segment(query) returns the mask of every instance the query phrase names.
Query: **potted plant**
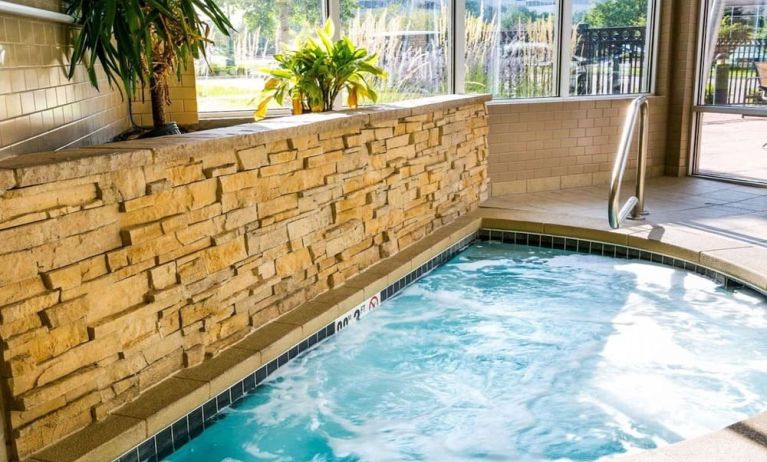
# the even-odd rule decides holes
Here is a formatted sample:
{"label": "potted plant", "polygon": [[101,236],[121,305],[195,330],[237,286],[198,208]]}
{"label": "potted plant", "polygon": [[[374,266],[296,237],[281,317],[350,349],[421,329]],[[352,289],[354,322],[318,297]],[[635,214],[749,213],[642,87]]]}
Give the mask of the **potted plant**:
{"label": "potted plant", "polygon": [[192,59],[204,58],[211,26],[202,19],[207,17],[211,24],[227,35],[233,30],[232,24],[213,0],[72,0],[67,9],[67,13],[75,17],[80,29],[74,36],[68,74],[71,80],[78,65],[82,63],[87,70],[91,84],[98,89],[97,73],[99,67],[104,71],[111,88],[118,81],[122,84],[121,89],[130,98],[134,98],[140,92],[143,101],[144,91],[148,86],[150,92],[153,121],[153,129],[147,136],[156,136],[180,132],[175,122],[168,122],[166,108],[170,104],[169,79],[174,72],[179,79],[186,66],[191,64]]}
{"label": "potted plant", "polygon": [[368,99],[373,102],[377,101],[377,94],[365,78],[386,76],[384,70],[377,66],[378,58],[376,54],[369,54],[366,49],[357,47],[347,36],[333,42],[334,27],[332,21],[328,20],[322,28],[318,29],[316,38],[308,38],[298,44],[298,46],[283,53],[276,54],[274,58],[278,63],[278,67],[264,70],[270,77],[265,83],[254,115],[256,119],[265,117],[268,106],[273,100],[282,105],[289,99],[295,115],[308,111],[317,112],[331,111],[338,96],[346,90],[348,107],[357,108],[359,100]]}

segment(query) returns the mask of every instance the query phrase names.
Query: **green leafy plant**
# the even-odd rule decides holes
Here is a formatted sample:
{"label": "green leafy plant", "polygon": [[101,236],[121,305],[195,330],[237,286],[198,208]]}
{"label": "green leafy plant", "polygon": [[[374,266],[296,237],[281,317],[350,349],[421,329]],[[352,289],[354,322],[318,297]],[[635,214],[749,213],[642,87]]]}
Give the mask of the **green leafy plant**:
{"label": "green leafy plant", "polygon": [[307,111],[320,112],[333,110],[335,100],[342,91],[346,90],[348,107],[357,107],[359,100],[368,99],[373,102],[377,101],[378,95],[368,82],[368,78],[385,76],[384,70],[377,66],[378,56],[354,45],[347,36],[333,43],[334,25],[329,19],[322,28],[318,29],[316,38],[308,38],[298,44],[296,48],[275,55],[274,59],[278,62],[278,67],[264,70],[270,77],[264,84],[255,114],[256,120],[265,117],[268,106],[273,101],[284,105],[287,98],[291,101],[294,113],[301,113]]}
{"label": "green leafy plant", "polygon": [[208,19],[219,31],[229,34],[233,27],[229,20],[213,0],[72,0],[66,12],[76,17],[79,30],[74,36],[68,75],[70,79],[74,76],[77,66],[82,63],[87,70],[91,83],[98,89],[98,69],[102,68],[111,88],[118,80],[128,97],[134,98],[140,90],[143,99],[144,90],[148,87],[151,95],[153,123],[156,130],[166,126],[166,106],[170,104],[169,77],[174,73],[180,78],[187,65],[191,65],[193,59],[205,58],[205,46],[211,42],[208,38],[211,28],[204,18]]}

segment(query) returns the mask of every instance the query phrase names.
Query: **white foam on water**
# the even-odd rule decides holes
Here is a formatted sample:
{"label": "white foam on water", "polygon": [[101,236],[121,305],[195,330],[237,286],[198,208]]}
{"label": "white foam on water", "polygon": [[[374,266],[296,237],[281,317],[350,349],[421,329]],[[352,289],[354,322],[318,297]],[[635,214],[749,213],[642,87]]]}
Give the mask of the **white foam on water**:
{"label": "white foam on water", "polygon": [[[476,460],[550,461],[593,460],[659,446],[721,428],[767,407],[767,303],[747,292],[725,292],[713,282],[690,273],[657,265],[585,255],[488,244],[473,248],[392,299],[370,315],[279,370],[257,394],[191,443],[215,460],[332,460],[389,461],[410,460],[444,462]],[[174,461],[190,461],[183,448]]]}

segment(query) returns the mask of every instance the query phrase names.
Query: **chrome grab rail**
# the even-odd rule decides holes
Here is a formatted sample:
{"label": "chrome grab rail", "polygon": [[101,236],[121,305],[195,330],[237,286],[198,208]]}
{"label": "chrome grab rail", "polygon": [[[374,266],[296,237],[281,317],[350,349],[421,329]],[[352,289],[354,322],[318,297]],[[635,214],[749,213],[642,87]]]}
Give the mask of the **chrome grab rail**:
{"label": "chrome grab rail", "polygon": [[74,24],[76,21],[74,17],[64,14],[49,10],[22,5],[17,3],[3,0],[0,0],[0,14],[6,14],[23,16],[55,22],[67,24]]}
{"label": "chrome grab rail", "polygon": [[[646,163],[648,147],[648,133],[649,129],[648,96],[641,96],[632,101],[629,106],[611,175],[610,184],[610,192],[608,206],[608,216],[610,227],[617,230],[630,214],[631,219],[641,219],[646,213],[644,209],[644,202]],[[628,199],[624,205],[620,208],[620,191],[629,156],[637,119],[638,117],[640,122],[639,149],[637,167],[636,194]]]}

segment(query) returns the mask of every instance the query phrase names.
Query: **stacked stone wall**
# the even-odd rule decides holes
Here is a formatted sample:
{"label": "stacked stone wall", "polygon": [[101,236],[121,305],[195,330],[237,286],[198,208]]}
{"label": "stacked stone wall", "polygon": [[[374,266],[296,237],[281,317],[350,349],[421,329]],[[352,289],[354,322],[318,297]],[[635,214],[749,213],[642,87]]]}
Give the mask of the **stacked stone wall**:
{"label": "stacked stone wall", "polygon": [[0,162],[0,329],[6,429],[12,453],[21,459],[99,420],[182,368],[197,365],[261,326],[331,288],[477,207],[487,194],[487,115],[482,97],[453,98],[446,101],[336,114],[302,116],[182,136],[111,144],[93,148],[25,156]]}

